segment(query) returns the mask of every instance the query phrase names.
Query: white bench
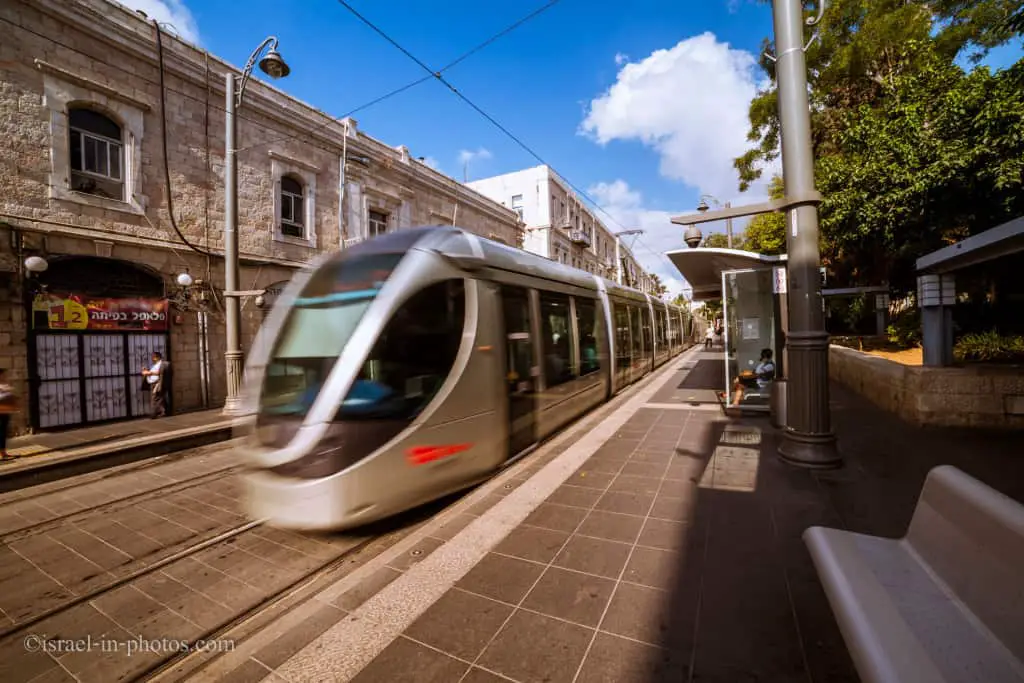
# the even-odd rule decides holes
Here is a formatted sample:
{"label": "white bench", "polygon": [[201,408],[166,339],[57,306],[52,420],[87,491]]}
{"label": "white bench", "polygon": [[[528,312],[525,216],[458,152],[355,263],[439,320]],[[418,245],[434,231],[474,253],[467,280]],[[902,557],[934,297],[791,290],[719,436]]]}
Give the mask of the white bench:
{"label": "white bench", "polygon": [[929,473],[905,538],[888,539],[821,527],[809,527],[803,535],[852,659],[864,683],[1019,683],[1024,682],[1024,507],[952,466],[939,466]]}

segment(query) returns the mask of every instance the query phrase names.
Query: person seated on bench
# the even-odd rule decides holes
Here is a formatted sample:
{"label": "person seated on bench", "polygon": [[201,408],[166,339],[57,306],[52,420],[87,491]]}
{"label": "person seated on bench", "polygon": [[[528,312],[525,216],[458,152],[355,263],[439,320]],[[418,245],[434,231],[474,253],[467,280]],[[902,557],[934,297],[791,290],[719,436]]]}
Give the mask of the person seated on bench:
{"label": "person seated on bench", "polygon": [[732,405],[736,406],[740,404],[748,388],[762,391],[770,385],[774,376],[775,366],[772,360],[773,352],[767,348],[762,350],[759,362],[753,371],[745,370],[739,373],[733,384],[733,401]]}

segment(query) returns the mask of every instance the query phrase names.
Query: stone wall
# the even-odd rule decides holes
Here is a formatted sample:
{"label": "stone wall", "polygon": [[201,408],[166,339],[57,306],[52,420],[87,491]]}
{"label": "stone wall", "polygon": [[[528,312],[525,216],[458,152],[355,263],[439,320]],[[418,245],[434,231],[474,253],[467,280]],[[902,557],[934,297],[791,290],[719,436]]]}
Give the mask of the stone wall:
{"label": "stone wall", "polygon": [[[175,276],[185,271],[217,293],[224,291],[223,232],[224,215],[225,75],[237,68],[168,34],[161,34],[164,68],[161,72],[155,27],[141,15],[106,0],[8,0],[0,3],[0,186],[0,362],[25,400],[30,400],[23,259],[34,254],[49,259],[70,255],[100,256],[144,265],[161,274],[169,294],[176,292]],[[391,147],[361,132],[353,118],[341,122],[261,81],[259,71],[247,84],[237,116],[238,226],[242,290],[250,290],[287,280],[305,263],[370,236],[370,211],[385,215],[387,231],[420,225],[456,224],[480,235],[520,247],[523,230],[516,213],[421,163],[403,146]],[[170,335],[175,373],[173,404],[178,411],[218,405],[225,393],[222,297],[218,294],[202,305],[182,308]],[[102,114],[121,127],[123,194],[115,199],[76,191],[70,171],[71,143],[68,111],[80,105]],[[303,237],[282,234],[280,181],[286,175],[302,180],[306,211]],[[205,404],[201,397],[198,311],[205,310],[209,318],[210,394]],[[251,341],[263,314],[247,299],[243,305],[243,350]],[[177,228],[200,253],[187,246],[173,228],[167,195],[171,194]],[[165,181],[162,91],[170,188]],[[16,418],[15,432],[25,429],[24,414]]]}
{"label": "stone wall", "polygon": [[1024,429],[1024,367],[1010,366],[925,367],[908,366],[833,344],[830,348],[830,377],[862,395],[881,408],[911,423],[921,425]]}

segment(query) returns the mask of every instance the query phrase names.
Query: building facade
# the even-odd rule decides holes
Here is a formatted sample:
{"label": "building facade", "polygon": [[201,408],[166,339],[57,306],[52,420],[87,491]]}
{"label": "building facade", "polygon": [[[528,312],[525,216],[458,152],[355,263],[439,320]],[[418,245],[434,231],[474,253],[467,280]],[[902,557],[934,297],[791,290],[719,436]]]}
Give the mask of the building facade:
{"label": "building facade", "polygon": [[525,224],[524,249],[546,258],[614,280],[621,276],[622,283],[649,292],[653,283],[631,251],[583,202],[563,179],[550,166],[543,165],[470,182],[469,187],[515,211]]}
{"label": "building facade", "polygon": [[[63,428],[142,416],[150,405],[139,374],[153,351],[161,351],[172,365],[170,404],[177,411],[219,406],[225,398],[223,214],[224,210],[225,74],[239,69],[159,29],[146,17],[107,0],[5,0],[0,6],[0,128],[5,142],[0,147],[0,361],[26,406],[14,430]],[[241,290],[266,291],[266,301],[300,268],[318,256],[383,232],[419,225],[456,224],[483,236],[521,247],[523,228],[516,213],[421,163],[404,147],[391,147],[361,132],[355,119],[337,121],[253,77],[248,82],[237,114],[238,224]],[[242,349],[247,349],[265,313],[253,296],[243,299]]]}

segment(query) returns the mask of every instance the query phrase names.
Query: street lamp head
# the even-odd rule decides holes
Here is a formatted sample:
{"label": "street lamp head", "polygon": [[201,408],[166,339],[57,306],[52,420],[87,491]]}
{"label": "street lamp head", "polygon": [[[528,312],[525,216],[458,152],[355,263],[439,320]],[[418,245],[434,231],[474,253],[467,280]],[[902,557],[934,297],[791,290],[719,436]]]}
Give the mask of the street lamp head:
{"label": "street lamp head", "polygon": [[259,61],[259,66],[262,71],[274,79],[285,77],[290,73],[290,69],[276,49],[272,49]]}
{"label": "street lamp head", "polygon": [[193,278],[187,273],[183,272],[177,276],[176,280],[178,285],[182,287],[190,287],[193,283]]}
{"label": "street lamp head", "polygon": [[697,211],[703,214],[709,210],[709,206],[702,197],[697,207]]}
{"label": "street lamp head", "polygon": [[46,271],[48,267],[48,263],[44,258],[37,256],[31,256],[25,259],[24,264],[25,268],[31,273],[40,273]]}

